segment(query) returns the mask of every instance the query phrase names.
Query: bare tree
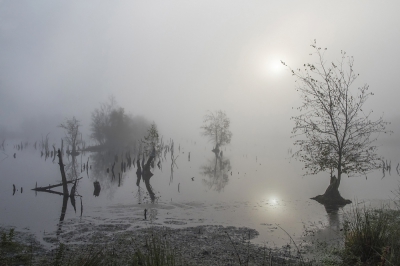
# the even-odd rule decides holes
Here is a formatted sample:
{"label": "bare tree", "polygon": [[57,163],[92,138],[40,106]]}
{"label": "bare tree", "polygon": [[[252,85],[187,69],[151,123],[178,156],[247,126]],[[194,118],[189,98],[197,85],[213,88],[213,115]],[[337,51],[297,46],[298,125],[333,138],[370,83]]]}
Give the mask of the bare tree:
{"label": "bare tree", "polygon": [[203,126],[201,127],[203,130],[202,135],[207,136],[213,141],[216,147],[213,151],[218,152],[220,146],[231,143],[232,134],[229,128],[230,126],[230,120],[224,112],[220,110],[213,112],[209,111],[204,117]]}
{"label": "bare tree", "polygon": [[160,147],[159,133],[157,127],[157,125],[153,122],[148,130],[147,136],[144,137],[144,140],[141,141],[144,143],[144,149],[146,154],[150,154],[153,150],[154,149],[157,154],[160,150],[161,146]]}
{"label": "bare tree", "polygon": [[71,155],[72,154],[76,154],[76,146],[80,144],[81,140],[78,139],[79,134],[80,134],[79,130],[80,124],[78,120],[74,117],[72,119],[68,119],[63,123],[58,126],[66,130],[65,134],[66,134],[65,140],[68,145],[71,145],[72,149]]}
{"label": "bare tree", "polygon": [[108,128],[111,127],[111,115],[112,111],[116,109],[117,107],[116,101],[114,96],[110,96],[107,102],[100,104],[100,108],[97,108],[93,111],[92,116],[91,130],[92,130],[91,138],[99,142],[100,146],[106,143],[107,139]]}
{"label": "bare tree", "polygon": [[[324,195],[313,198],[321,203],[328,204],[345,204],[351,202],[341,197],[338,190],[343,173],[348,176],[363,175],[380,167],[380,158],[377,154],[377,148],[374,144],[377,138],[378,133],[385,132],[388,123],[384,121],[382,116],[373,121],[372,111],[364,111],[363,107],[368,98],[374,94],[369,91],[369,85],[360,86],[356,91],[351,86],[358,76],[353,69],[353,57],[347,56],[345,52],[341,51],[341,61],[329,64],[324,59],[324,54],[327,49],[322,49],[316,46],[315,40],[312,46],[318,59],[316,64],[304,64],[303,69],[294,70],[290,68],[292,75],[296,77],[297,86],[296,90],[301,93],[302,105],[297,108],[302,114],[291,118],[295,123],[292,133],[295,139],[294,144],[299,149],[292,155],[305,165],[306,175],[315,174],[328,170],[331,175],[330,184]],[[336,171],[337,177],[333,175]]]}

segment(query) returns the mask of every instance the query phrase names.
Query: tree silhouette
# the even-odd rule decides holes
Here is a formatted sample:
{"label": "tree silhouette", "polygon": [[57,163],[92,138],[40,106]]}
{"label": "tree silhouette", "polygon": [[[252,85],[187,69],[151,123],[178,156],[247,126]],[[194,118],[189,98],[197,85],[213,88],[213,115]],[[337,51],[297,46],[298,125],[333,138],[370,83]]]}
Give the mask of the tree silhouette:
{"label": "tree silhouette", "polygon": [[230,126],[230,120],[224,112],[220,110],[213,112],[209,111],[204,117],[202,129],[203,129],[202,135],[208,136],[211,141],[215,144],[215,151],[218,151],[220,146],[231,143],[232,134],[229,128]]}
{"label": "tree silhouette", "polygon": [[72,147],[72,151],[71,154],[76,154],[76,146],[80,144],[81,141],[78,138],[80,133],[79,130],[80,125],[80,121],[73,117],[72,119],[68,119],[63,123],[58,126],[64,129],[65,129],[65,135],[66,133],[65,139],[66,143]]}
{"label": "tree silhouette", "polygon": [[[338,190],[343,173],[349,176],[361,174],[365,175],[369,172],[380,167],[380,158],[377,154],[377,148],[374,144],[377,134],[382,132],[386,133],[386,123],[381,116],[374,121],[372,117],[372,111],[364,111],[363,107],[368,98],[374,94],[369,91],[369,86],[365,85],[355,90],[352,85],[358,76],[353,69],[353,57],[347,56],[345,52],[341,51],[341,60],[336,63],[327,64],[324,58],[325,49],[316,46],[315,40],[312,46],[318,59],[318,64],[304,64],[303,69],[294,70],[290,68],[292,74],[296,79],[297,85],[296,90],[301,94],[302,104],[298,109],[302,114],[291,118],[295,123],[292,133],[295,139],[294,144],[299,149],[292,155],[305,165],[306,175],[313,174],[328,170],[331,174],[330,184],[324,195],[317,196],[315,199],[322,203],[331,204],[345,204],[351,202],[341,197]],[[337,177],[333,175],[335,169]]]}
{"label": "tree silhouette", "polygon": [[150,124],[145,118],[138,116],[134,117],[130,114],[127,114],[123,108],[118,106],[114,97],[111,96],[108,102],[102,103],[99,108],[97,108],[92,112],[91,133],[91,138],[97,142],[97,144],[103,147],[118,149],[132,146],[147,133],[146,131]]}
{"label": "tree silhouette", "polygon": [[147,132],[147,134],[142,141],[144,144],[144,149],[146,154],[149,154],[154,148],[156,153],[160,150],[159,144],[160,140],[159,139],[159,133],[156,124],[153,122]]}

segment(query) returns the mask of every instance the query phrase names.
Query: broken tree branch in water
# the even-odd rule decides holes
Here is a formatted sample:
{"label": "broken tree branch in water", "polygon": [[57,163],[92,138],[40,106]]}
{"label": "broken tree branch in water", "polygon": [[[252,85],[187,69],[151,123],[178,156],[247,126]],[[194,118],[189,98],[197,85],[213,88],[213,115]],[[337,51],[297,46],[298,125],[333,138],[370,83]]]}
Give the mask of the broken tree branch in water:
{"label": "broken tree branch in water", "polygon": [[[45,191],[50,189],[53,188],[61,186],[63,186],[63,183],[58,183],[60,184],[45,186],[47,187],[37,187],[31,190],[38,191]],[[79,180],[83,178],[81,177],[77,179],[72,181],[68,181],[65,183],[69,184],[67,183],[72,183],[76,181],[77,180]],[[61,194],[63,194],[62,192]]]}
{"label": "broken tree branch in water", "polygon": [[65,195],[61,192],[56,191],[48,189],[49,190],[39,190],[31,189],[34,190],[37,192],[37,191],[41,192],[52,193],[50,194],[55,194],[63,196]]}

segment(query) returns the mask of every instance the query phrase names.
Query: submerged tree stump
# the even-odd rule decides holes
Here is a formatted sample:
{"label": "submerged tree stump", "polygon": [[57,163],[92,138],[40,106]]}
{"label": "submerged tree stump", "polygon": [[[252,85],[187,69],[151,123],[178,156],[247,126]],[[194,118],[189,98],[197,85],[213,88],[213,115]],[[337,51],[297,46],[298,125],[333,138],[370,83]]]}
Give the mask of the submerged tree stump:
{"label": "submerged tree stump", "polygon": [[352,203],[352,201],[347,199],[344,199],[340,194],[338,190],[338,181],[337,179],[334,175],[331,179],[330,184],[323,195],[319,195],[315,197],[311,198],[311,199],[315,200],[320,203],[327,206],[338,206],[340,207]]}

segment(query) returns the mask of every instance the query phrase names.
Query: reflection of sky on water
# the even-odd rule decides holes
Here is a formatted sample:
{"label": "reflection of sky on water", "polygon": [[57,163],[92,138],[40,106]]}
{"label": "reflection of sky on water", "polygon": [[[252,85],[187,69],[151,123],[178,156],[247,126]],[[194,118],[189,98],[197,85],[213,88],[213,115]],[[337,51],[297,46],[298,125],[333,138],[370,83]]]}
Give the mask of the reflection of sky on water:
{"label": "reflection of sky on water", "polygon": [[[243,226],[251,227],[259,231],[260,235],[254,242],[282,245],[288,242],[288,237],[277,225],[283,228],[295,238],[300,238],[305,226],[329,227],[329,231],[321,231],[321,236],[328,235],[337,224],[342,214],[336,216],[328,215],[324,207],[308,198],[324,192],[328,181],[319,176],[301,178],[295,165],[290,164],[285,158],[270,158],[262,147],[258,147],[251,153],[244,148],[236,148],[229,146],[224,149],[223,162],[216,162],[221,175],[204,176],[203,166],[211,163],[215,168],[215,156],[210,150],[210,144],[183,140],[175,146],[181,145],[181,150],[175,149],[176,166],[171,180],[171,161],[169,155],[161,159],[161,170],[156,166],[151,170],[154,175],[148,180],[156,200],[152,204],[148,189],[142,180],[137,188],[136,168],[132,167],[121,173],[121,165],[115,164],[115,178],[112,178],[111,167],[115,158],[115,154],[105,154],[87,153],[74,159],[65,157],[65,163],[71,176],[84,177],[77,185],[77,192],[82,196],[83,214],[80,218],[80,200],[76,198],[77,212],[68,202],[62,230],[73,230],[73,224],[103,223],[108,224],[120,223],[132,226],[147,226],[152,223],[174,227],[208,224]],[[61,182],[58,163],[40,156],[40,151],[31,147],[17,153],[15,159],[11,155],[0,163],[0,225],[13,225],[19,228],[27,228],[41,236],[56,232],[63,204],[63,197],[46,193],[37,193],[37,197],[30,189],[39,186],[44,186]],[[360,179],[344,179],[340,190],[345,197],[358,197],[361,201],[367,194],[374,198],[385,198],[397,184],[397,179],[393,174],[381,180],[378,172],[376,178],[370,178],[362,183]],[[224,181],[223,189],[219,190],[202,181],[204,179],[215,182],[212,178],[222,176]],[[101,191],[97,198],[94,194],[94,182],[99,182]],[[81,163],[88,163],[93,167],[87,171],[81,171]],[[9,145],[5,152],[9,155],[15,152]],[[13,197],[11,192],[14,183],[18,190]],[[148,209],[147,220],[144,220],[144,209]],[[188,158],[189,151],[191,155],[190,162]],[[23,186],[23,193],[19,192]]]}

